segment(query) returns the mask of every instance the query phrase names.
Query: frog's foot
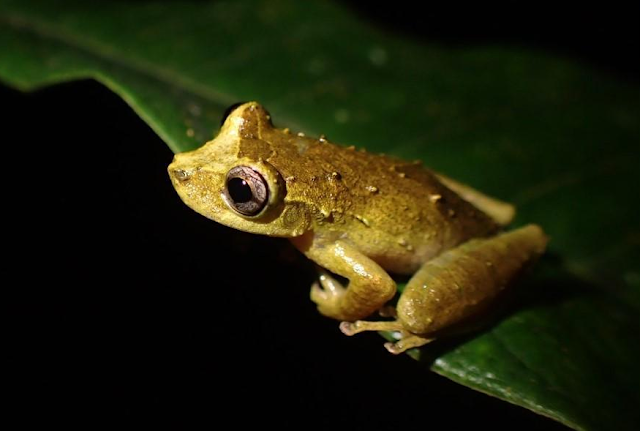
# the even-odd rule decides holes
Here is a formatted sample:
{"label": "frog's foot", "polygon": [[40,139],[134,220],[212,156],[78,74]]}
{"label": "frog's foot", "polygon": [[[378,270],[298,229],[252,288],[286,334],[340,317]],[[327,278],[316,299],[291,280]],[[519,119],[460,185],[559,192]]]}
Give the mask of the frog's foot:
{"label": "frog's foot", "polygon": [[419,347],[428,343],[434,340],[433,338],[426,338],[408,332],[398,320],[390,321],[358,321],[352,322],[341,322],[340,329],[345,335],[351,336],[361,332],[370,331],[388,331],[393,333],[395,337],[399,337],[398,341],[385,343],[384,346],[391,354],[399,354],[404,352],[409,349]]}
{"label": "frog's foot", "polygon": [[391,353],[396,355],[404,352],[410,349],[420,347],[429,343],[435,340],[434,338],[427,338],[412,334],[407,335],[409,336],[404,336],[399,340],[395,342],[388,342],[384,344],[384,347]]}
{"label": "frog's foot", "polygon": [[314,282],[311,287],[310,297],[313,302],[317,304],[321,313],[328,316],[340,316],[340,302],[346,291],[342,284],[325,271],[321,270],[318,281]]}

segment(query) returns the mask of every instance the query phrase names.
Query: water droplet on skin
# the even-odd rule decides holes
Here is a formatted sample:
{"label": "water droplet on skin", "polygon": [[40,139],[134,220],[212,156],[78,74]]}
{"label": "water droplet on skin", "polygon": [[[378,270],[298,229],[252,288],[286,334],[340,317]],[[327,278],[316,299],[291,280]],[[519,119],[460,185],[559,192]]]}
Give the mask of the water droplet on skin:
{"label": "water droplet on skin", "polygon": [[299,137],[303,137],[306,135],[302,132],[298,132],[297,135]]}
{"label": "water droplet on skin", "polygon": [[377,187],[373,186],[368,186],[367,185],[366,190],[372,194],[378,193],[379,189]]}
{"label": "water droplet on skin", "polygon": [[330,179],[335,180],[341,180],[341,178],[342,178],[340,173],[335,171],[331,173],[330,178]]}
{"label": "water droplet on skin", "polygon": [[430,195],[429,198],[431,202],[436,203],[442,199],[442,195],[438,194],[432,194],[434,195]]}
{"label": "water droplet on skin", "polygon": [[403,247],[405,247],[408,251],[412,251],[414,247],[405,240],[407,239],[401,238],[399,239],[398,240],[398,244]]}
{"label": "water droplet on skin", "polygon": [[327,141],[326,136],[324,135],[320,135],[318,139],[318,141],[322,143],[326,143]]}
{"label": "water droplet on skin", "polygon": [[289,176],[285,178],[285,181],[288,182],[294,182],[296,178],[294,177],[296,176]]}

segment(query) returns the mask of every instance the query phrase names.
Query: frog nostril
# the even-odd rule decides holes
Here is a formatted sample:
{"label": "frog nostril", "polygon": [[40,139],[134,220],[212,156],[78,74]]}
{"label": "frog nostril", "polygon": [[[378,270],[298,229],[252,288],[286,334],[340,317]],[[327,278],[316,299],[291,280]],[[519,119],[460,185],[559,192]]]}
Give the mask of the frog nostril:
{"label": "frog nostril", "polygon": [[176,179],[180,181],[185,181],[189,179],[190,175],[191,174],[187,171],[182,169],[176,169],[172,171]]}

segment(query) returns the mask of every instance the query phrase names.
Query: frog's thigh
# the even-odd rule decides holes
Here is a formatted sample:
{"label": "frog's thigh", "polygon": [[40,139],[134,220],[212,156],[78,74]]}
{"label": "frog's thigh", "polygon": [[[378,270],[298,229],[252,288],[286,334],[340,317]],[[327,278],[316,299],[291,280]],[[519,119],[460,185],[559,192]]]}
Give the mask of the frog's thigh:
{"label": "frog's thigh", "polygon": [[397,305],[398,318],[408,332],[422,335],[436,332],[462,321],[480,312],[530,264],[543,253],[547,243],[547,238],[539,226],[529,225],[519,229],[501,234],[492,238],[475,239],[443,253],[425,264],[421,268],[408,283]]}
{"label": "frog's thigh", "polygon": [[440,182],[464,199],[494,219],[495,222],[501,225],[508,225],[513,219],[515,215],[515,207],[510,204],[491,197],[480,192],[464,184],[440,174],[435,174]]}
{"label": "frog's thigh", "polygon": [[325,315],[340,320],[354,320],[367,317],[382,307],[395,295],[396,285],[392,278],[375,262],[347,243],[340,241],[320,246],[313,245],[304,253],[322,267],[349,280],[348,288],[344,289],[330,274],[323,273],[320,278],[323,289],[315,283],[312,287],[311,294],[312,300],[318,304],[319,311]]}

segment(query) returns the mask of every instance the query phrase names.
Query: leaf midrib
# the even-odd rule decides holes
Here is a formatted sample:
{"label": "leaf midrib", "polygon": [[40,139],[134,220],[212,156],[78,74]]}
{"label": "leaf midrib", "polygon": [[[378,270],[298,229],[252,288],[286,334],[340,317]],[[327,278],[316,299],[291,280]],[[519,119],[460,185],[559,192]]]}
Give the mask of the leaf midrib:
{"label": "leaf midrib", "polygon": [[32,17],[26,17],[20,14],[9,13],[0,16],[0,22],[4,22],[15,29],[30,32],[40,37],[58,42],[83,52],[84,54],[114,63],[120,67],[131,70],[137,73],[148,76],[169,86],[177,87],[185,91],[214,103],[219,103],[223,108],[235,102],[235,97],[215,90],[210,87],[185,78],[185,74],[177,73],[170,68],[125,55],[120,51],[112,48],[87,37],[81,39],[76,37],[75,34],[57,26],[44,23]]}

